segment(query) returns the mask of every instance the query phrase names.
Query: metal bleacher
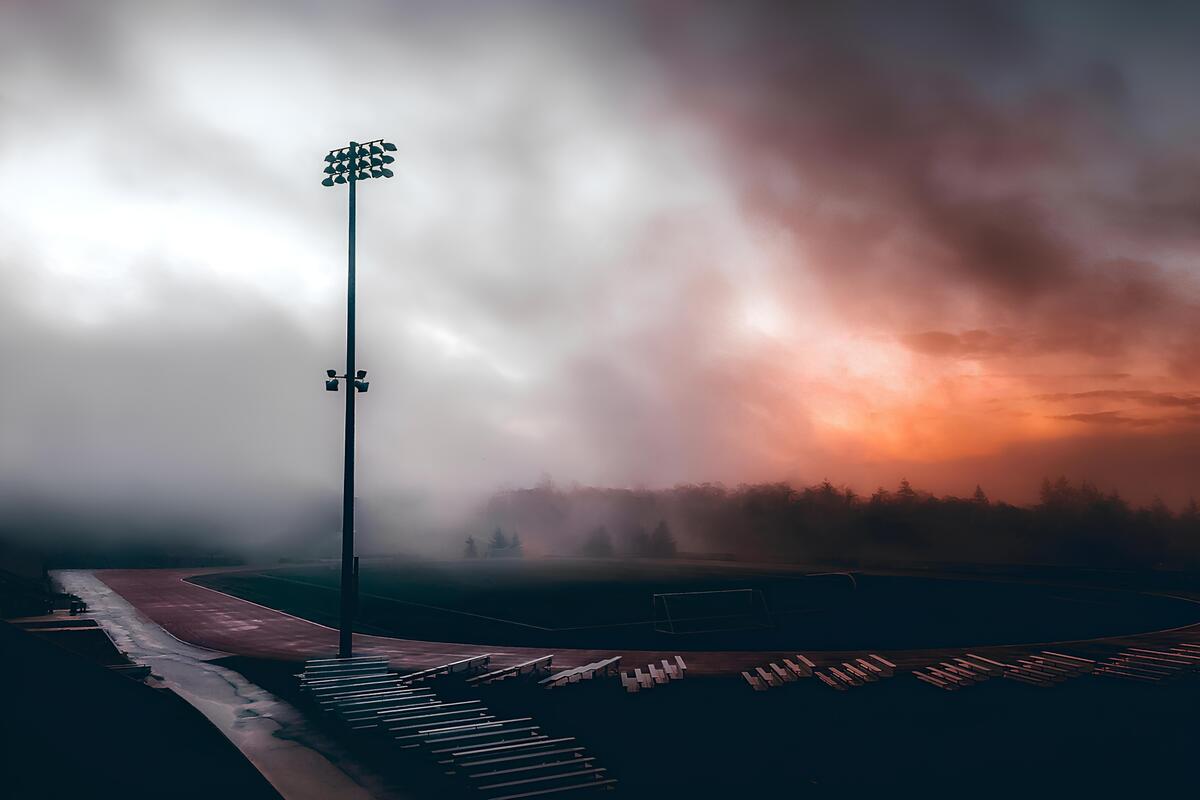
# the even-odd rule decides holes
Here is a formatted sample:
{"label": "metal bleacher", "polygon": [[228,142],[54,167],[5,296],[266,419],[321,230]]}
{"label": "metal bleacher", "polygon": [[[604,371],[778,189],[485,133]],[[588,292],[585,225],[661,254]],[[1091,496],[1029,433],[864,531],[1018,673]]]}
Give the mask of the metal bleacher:
{"label": "metal bleacher", "polygon": [[453,780],[471,787],[473,795],[490,800],[514,800],[566,793],[576,794],[613,788],[616,782],[574,738],[550,736],[531,717],[495,714],[479,699],[444,701],[430,684],[436,679],[454,676],[464,679],[464,685],[476,686],[520,677],[537,678],[549,671],[552,656],[491,670],[490,655],[486,654],[403,675],[392,672],[386,656],[361,656],[349,659],[317,659],[308,661],[298,677],[302,693],[326,713],[335,716],[343,726],[359,734],[390,742],[399,750],[410,751]]}
{"label": "metal bleacher", "polygon": [[913,670],[913,675],[924,683],[949,691],[970,687],[998,677],[1040,688],[1048,688],[1088,675],[1151,684],[1169,682],[1200,671],[1200,648],[1187,644],[1156,649],[1141,647],[1127,647],[1100,661],[1055,651],[1045,650],[1002,661],[972,653]]}
{"label": "metal bleacher", "polygon": [[875,683],[893,676],[896,670],[895,664],[876,654],[821,666],[802,654],[798,654],[793,657],[781,659],[782,664],[774,662],[741,673],[744,680],[754,691],[764,691],[797,682],[801,679],[814,677],[826,687],[840,691]]}

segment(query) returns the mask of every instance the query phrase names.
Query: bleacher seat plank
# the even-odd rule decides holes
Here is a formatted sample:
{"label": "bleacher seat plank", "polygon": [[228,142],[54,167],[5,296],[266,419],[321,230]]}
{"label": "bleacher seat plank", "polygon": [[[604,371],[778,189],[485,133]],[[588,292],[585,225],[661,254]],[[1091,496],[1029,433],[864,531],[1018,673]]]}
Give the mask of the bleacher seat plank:
{"label": "bleacher seat plank", "polygon": [[1179,669],[1190,669],[1196,666],[1195,662],[1183,658],[1175,657],[1175,658],[1130,650],[1121,655],[1142,661],[1168,666]]}
{"label": "bleacher seat plank", "polygon": [[1149,683],[1158,683],[1162,680],[1156,677],[1131,672],[1121,669],[1101,665],[1096,668],[1095,673],[1104,676],[1114,677],[1123,679]]}
{"label": "bleacher seat plank", "polygon": [[527,674],[532,674],[549,669],[552,663],[553,653],[524,662],[495,670],[479,675],[468,678],[466,683],[478,683],[485,684]]}
{"label": "bleacher seat plank", "polygon": [[377,700],[426,697],[433,696],[426,693],[419,693],[405,690],[401,687],[381,690],[357,693],[351,693],[340,695],[330,695],[316,698],[317,704],[326,710],[351,707],[356,704],[367,704]]}
{"label": "bleacher seat plank", "polygon": [[507,768],[477,773],[469,773],[468,777],[474,780],[491,777],[497,777],[525,772],[535,772],[541,770],[552,770],[558,768],[566,768],[578,766],[586,766],[596,761],[595,756],[585,756],[573,757],[569,756],[556,761]]}
{"label": "bleacher seat plank", "polygon": [[398,709],[394,712],[379,712],[381,719],[386,721],[407,719],[412,716],[431,709],[466,708],[477,708],[481,710],[485,709],[480,700],[465,700],[467,701],[441,702],[409,706]]}
{"label": "bleacher seat plank", "polygon": [[430,668],[417,671],[400,676],[400,679],[408,683],[419,682],[433,678],[473,671],[485,668],[489,665],[492,653],[484,653]]}
{"label": "bleacher seat plank", "polygon": [[605,773],[607,769],[600,767],[592,767],[566,773],[531,777],[491,784],[481,785],[477,788],[484,790],[526,785],[588,775],[595,775]]}
{"label": "bleacher seat plank", "polygon": [[932,675],[942,680],[957,686],[969,685],[974,682],[946,672],[934,666],[927,666],[925,669],[927,673]]}
{"label": "bleacher seat plank", "polygon": [[790,682],[794,682],[798,679],[794,674],[775,663],[770,663],[768,666],[771,671],[780,681],[785,683]]}
{"label": "bleacher seat plank", "polygon": [[771,673],[762,667],[755,667],[755,672],[763,683],[767,686],[773,688],[779,686],[782,682]]}
{"label": "bleacher seat plank", "polygon": [[784,666],[788,669],[798,678],[811,677],[812,675],[812,671],[795,663],[792,659],[784,658],[783,661]]}
{"label": "bleacher seat plank", "polygon": [[330,704],[336,709],[343,712],[361,709],[384,707],[392,703],[401,706],[414,703],[434,701],[438,699],[431,693],[421,693],[395,692],[348,698]]}
{"label": "bleacher seat plank", "polygon": [[1073,676],[1074,672],[1064,667],[1042,661],[1037,660],[1035,656],[1028,659],[1018,659],[1017,663],[1024,667],[1046,673],[1054,679],[1063,679]]}
{"label": "bleacher seat plank", "polygon": [[764,684],[762,680],[746,671],[742,671],[741,674],[745,681],[756,691],[765,691],[768,687]]}
{"label": "bleacher seat plank", "polygon": [[842,667],[845,672],[864,683],[877,681],[878,677],[875,674],[867,672],[848,662],[843,662]]}
{"label": "bleacher seat plank", "polygon": [[877,678],[882,678],[887,677],[880,668],[880,667],[862,658],[855,658],[855,664],[863,671],[873,675]]}
{"label": "bleacher seat plank", "polygon": [[837,668],[832,666],[827,668],[828,672],[833,676],[844,683],[848,686],[855,687],[860,686],[861,682]]}
{"label": "bleacher seat plank", "polygon": [[559,748],[547,750],[537,750],[532,752],[462,763],[460,766],[466,769],[500,763],[509,763],[515,761],[529,760],[540,758],[570,754],[577,754],[570,757],[578,761],[584,757],[579,754],[585,750],[582,746]]}
{"label": "bleacher seat plank", "polygon": [[[483,744],[472,747],[457,748],[451,751],[452,757],[439,763],[452,763],[455,758],[473,758],[480,755],[487,755],[493,753],[500,753],[504,755],[512,755],[509,751],[518,750],[534,752],[541,752],[539,748],[561,744],[576,742],[575,737],[561,737],[553,738],[547,737],[540,740],[532,740],[528,742],[511,743],[502,745]],[[464,761],[462,765],[469,766],[468,762]]]}
{"label": "bleacher seat plank", "polygon": [[1029,658],[1036,663],[1064,670],[1073,676],[1079,676],[1087,673],[1091,669],[1079,663],[1063,661],[1047,655],[1034,655]]}
{"label": "bleacher seat plank", "polygon": [[[386,725],[388,732],[394,736],[405,731],[420,730],[432,724],[440,724],[453,720],[445,718],[456,716],[466,721],[479,722],[495,720],[495,715],[483,713],[479,711],[460,711],[456,712],[447,712],[443,714],[434,714],[423,720],[404,725]],[[444,719],[435,719],[440,717]]]}
{"label": "bleacher seat plank", "polygon": [[949,662],[941,662],[938,666],[941,670],[962,678],[972,684],[984,682],[990,677],[985,674],[975,673],[960,666]]}
{"label": "bleacher seat plank", "polygon": [[897,669],[896,665],[888,660],[877,654],[872,653],[868,655],[868,658],[874,661],[879,667],[886,677],[891,677]]}
{"label": "bleacher seat plank", "polygon": [[946,690],[952,690],[958,688],[953,684],[942,680],[934,676],[925,673],[915,669],[912,673],[917,679],[941,689]]}
{"label": "bleacher seat plank", "polygon": [[971,675],[974,678],[981,680],[990,679],[999,675],[999,671],[994,672],[986,669],[979,665],[961,658],[954,658],[954,665]]}
{"label": "bleacher seat plank", "polygon": [[1096,665],[1096,661],[1072,655],[1051,651],[1042,651],[1042,655],[1056,660],[1062,662],[1075,663],[1080,665],[1085,671],[1089,671]]}
{"label": "bleacher seat plank", "polygon": [[1200,653],[1192,654],[1148,649],[1144,648],[1129,648],[1129,651],[1154,656],[1158,656],[1168,658],[1182,659],[1194,665],[1200,665]]}
{"label": "bleacher seat plank", "polygon": [[687,671],[688,669],[686,664],[683,659],[680,655],[675,655],[674,660],[679,671],[681,677],[686,677]]}
{"label": "bleacher seat plank", "polygon": [[986,667],[1000,670],[1002,674],[1008,670],[1010,665],[985,657],[972,653],[966,653],[964,657],[969,660],[980,664]]}
{"label": "bleacher seat plank", "polygon": [[447,723],[443,725],[431,725],[420,731],[421,735],[435,738],[445,736],[455,735],[462,732],[484,729],[494,729],[515,723],[532,721],[530,717],[519,717],[480,723],[467,723],[461,724],[453,723]]}
{"label": "bleacher seat plank", "polygon": [[388,661],[388,656],[368,655],[360,655],[362,656],[337,657],[310,659],[305,662],[306,667],[312,665],[337,664],[365,662],[368,661]]}
{"label": "bleacher seat plank", "polygon": [[[475,742],[475,744],[484,744],[493,745],[509,743],[523,743],[527,740],[531,742],[540,742],[550,738],[543,734],[539,734],[531,731],[524,736],[517,736],[515,741],[508,739],[502,739],[484,742]],[[434,749],[429,752],[437,755],[454,752],[459,747],[463,746],[462,743],[448,748]],[[468,734],[463,737],[459,737],[454,739],[443,739],[441,743],[456,741],[461,738],[481,738],[474,734]],[[506,731],[503,729],[498,729],[501,734],[520,733],[522,731]]]}
{"label": "bleacher seat plank", "polygon": [[825,685],[836,690],[845,691],[847,687],[845,685],[822,672],[818,671],[814,671],[814,675],[820,679]]}
{"label": "bleacher seat plank", "polygon": [[1113,658],[1108,666],[1118,667],[1125,670],[1157,677],[1163,679],[1172,677],[1176,674],[1170,670],[1148,665],[1141,664],[1137,662],[1119,658]]}

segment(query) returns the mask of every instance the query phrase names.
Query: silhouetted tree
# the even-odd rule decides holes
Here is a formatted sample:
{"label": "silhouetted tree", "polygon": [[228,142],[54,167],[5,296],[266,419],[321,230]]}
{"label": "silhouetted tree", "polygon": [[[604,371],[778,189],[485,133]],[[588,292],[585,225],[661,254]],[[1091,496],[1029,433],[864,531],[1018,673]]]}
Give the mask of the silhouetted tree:
{"label": "silhouetted tree", "polygon": [[665,520],[660,520],[649,537],[648,548],[648,555],[657,558],[669,558],[674,557],[676,550],[676,543]]}
{"label": "silhouetted tree", "polygon": [[512,535],[507,554],[510,557],[520,558],[523,557],[523,551],[521,542],[518,534],[515,531]]}
{"label": "silhouetted tree", "polygon": [[902,478],[896,493],[897,500],[901,502],[908,503],[914,501],[917,495],[907,478]]}
{"label": "silhouetted tree", "polygon": [[502,557],[506,555],[509,547],[509,542],[501,528],[497,527],[494,531],[488,543],[488,557]]}
{"label": "silhouetted tree", "polygon": [[476,543],[473,536],[468,536],[465,543],[463,558],[473,559],[478,557],[478,551]]}
{"label": "silhouetted tree", "polygon": [[1200,520],[1200,507],[1195,498],[1190,498],[1179,516],[1179,520],[1191,523]]}
{"label": "silhouetted tree", "polygon": [[984,506],[988,505],[989,501],[987,496],[978,483],[972,497],[973,502],[979,505]]}
{"label": "silhouetted tree", "polygon": [[590,532],[582,547],[582,555],[598,558],[605,558],[612,557],[614,553],[614,548],[606,527],[600,526]]}

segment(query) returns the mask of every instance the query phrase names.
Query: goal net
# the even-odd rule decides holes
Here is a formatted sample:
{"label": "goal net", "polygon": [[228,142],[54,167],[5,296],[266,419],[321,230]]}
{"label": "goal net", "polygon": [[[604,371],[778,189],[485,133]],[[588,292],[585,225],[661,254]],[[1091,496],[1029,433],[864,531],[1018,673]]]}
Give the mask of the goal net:
{"label": "goal net", "polygon": [[653,608],[655,632],[671,634],[703,633],[771,628],[773,624],[764,595],[760,589],[730,589],[724,590],[653,594]]}

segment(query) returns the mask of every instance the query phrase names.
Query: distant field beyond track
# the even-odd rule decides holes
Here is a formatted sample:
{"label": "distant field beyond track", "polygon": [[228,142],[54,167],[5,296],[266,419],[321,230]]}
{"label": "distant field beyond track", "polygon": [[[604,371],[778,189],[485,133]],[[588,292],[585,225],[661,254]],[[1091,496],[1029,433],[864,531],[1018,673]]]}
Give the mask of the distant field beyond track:
{"label": "distant field beyond track", "polygon": [[[696,650],[810,650],[868,648],[889,649],[1016,644],[1131,634],[1186,625],[1200,619],[1200,606],[1187,600],[1135,592],[1030,583],[863,574],[809,574],[796,569],[685,562],[552,559],[519,561],[427,562],[388,559],[361,563],[359,631],[417,639],[537,647]],[[196,583],[324,624],[337,626],[339,572],[335,563],[264,570],[214,573],[191,578]],[[716,590],[734,588],[760,589],[770,611],[770,628],[680,635],[655,631],[651,599],[655,593]]]}

